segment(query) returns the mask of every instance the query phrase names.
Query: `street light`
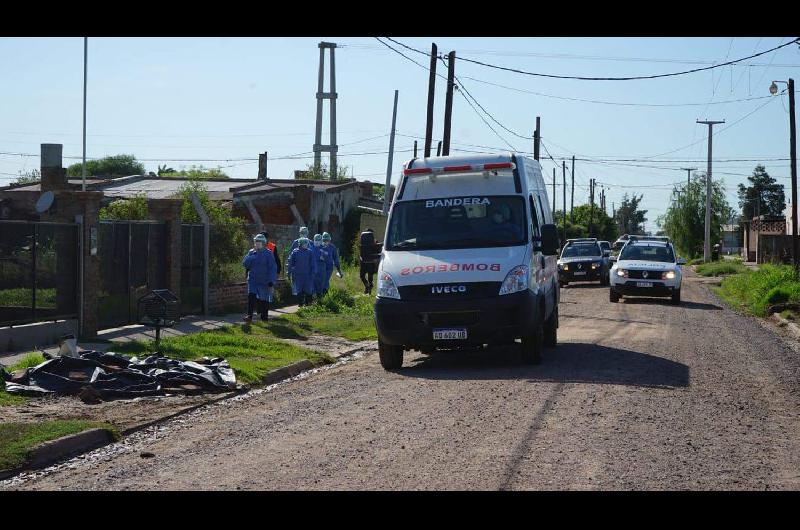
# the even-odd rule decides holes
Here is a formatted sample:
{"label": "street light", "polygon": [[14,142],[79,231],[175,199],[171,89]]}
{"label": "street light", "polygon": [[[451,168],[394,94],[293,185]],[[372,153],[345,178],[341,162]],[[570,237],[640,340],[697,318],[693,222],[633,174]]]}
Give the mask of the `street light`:
{"label": "street light", "polygon": [[793,262],[795,277],[800,273],[800,262],[798,252],[797,211],[797,178],[796,155],[796,132],[795,117],[794,80],[790,77],[787,81],[773,81],[769,89],[771,95],[776,95],[778,91],[777,83],[783,83],[788,85],[789,99],[790,129],[790,149],[791,171],[792,197],[792,236]]}

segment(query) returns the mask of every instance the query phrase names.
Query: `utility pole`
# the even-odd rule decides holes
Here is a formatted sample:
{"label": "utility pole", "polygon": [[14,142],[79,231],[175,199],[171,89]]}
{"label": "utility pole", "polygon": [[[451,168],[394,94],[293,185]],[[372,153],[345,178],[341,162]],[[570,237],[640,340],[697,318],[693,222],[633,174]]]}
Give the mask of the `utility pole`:
{"label": "utility pole", "polygon": [[455,50],[448,53],[448,64],[447,85],[445,107],[443,139],[443,145],[442,152],[443,156],[448,156],[450,151],[451,131],[452,108],[453,102],[454,77],[455,65]]}
{"label": "utility pole", "polygon": [[575,163],[575,157],[573,154],[572,158],[571,173],[571,195],[570,218],[570,222],[574,224],[574,215],[573,211],[574,207],[574,185]]}
{"label": "utility pole", "polygon": [[800,257],[798,254],[798,236],[797,232],[798,228],[797,211],[797,171],[796,148],[795,100],[794,80],[789,78],[788,83],[790,118],[790,146],[792,197],[792,242],[794,267],[796,279],[800,273]]}
{"label": "utility pole", "polygon": [[552,191],[553,201],[552,212],[554,213],[556,209],[556,197],[555,193],[556,181],[556,169],[554,166],[553,171]]}
{"label": "utility pole", "polygon": [[84,79],[83,102],[83,145],[82,168],[82,191],[86,192],[86,111],[87,89],[87,74],[88,52],[88,37],[84,37]]}
{"label": "utility pole", "polygon": [[691,171],[694,171],[698,169],[699,168],[681,168],[682,170],[686,170],[687,172],[687,185],[690,185],[691,181]]}
{"label": "utility pole", "polygon": [[595,180],[592,178],[589,183],[590,207],[589,231],[589,237],[592,237],[593,227],[593,221],[594,199],[594,184]]}
{"label": "utility pole", "polygon": [[397,111],[398,95],[399,91],[395,90],[394,95],[394,99],[392,120],[388,158],[386,179],[384,191],[384,198],[383,211],[384,215],[388,214],[390,202],[390,197],[391,175],[393,159],[395,135],[395,131]]}
{"label": "utility pole", "polygon": [[418,154],[418,151],[417,140],[414,141],[413,153],[413,157],[416,158],[417,158]]}
{"label": "utility pole", "polygon": [[536,127],[534,133],[534,159],[538,161],[540,160],[540,118],[538,115],[536,118]]}
{"label": "utility pole", "polygon": [[426,128],[424,150],[424,158],[430,157],[431,153],[433,118],[433,114],[435,91],[437,55],[437,47],[435,43],[432,43],[431,52],[429,74],[429,81],[427,105]]}
{"label": "utility pole", "polygon": [[436,155],[437,157],[441,156],[442,145],[442,141],[440,140],[437,145],[437,150]]}
{"label": "utility pole", "polygon": [[567,238],[566,233],[566,176],[565,163],[566,162],[562,161],[562,195],[563,199],[562,206],[562,223],[563,227],[562,230],[563,234],[562,241],[566,241]]}
{"label": "utility pole", "polygon": [[711,259],[711,212],[712,180],[712,147],[713,125],[725,123],[724,119],[720,121],[704,120],[706,121],[697,120],[697,123],[707,124],[709,133],[708,138],[708,157],[706,183],[706,201],[705,224],[704,251],[704,262],[709,262]]}
{"label": "utility pole", "polygon": [[[318,174],[321,168],[321,152],[330,152],[330,180],[335,180],[337,176],[337,166],[336,153],[338,149],[336,142],[336,102],[337,98],[335,78],[335,53],[336,43],[320,42],[318,46],[320,50],[320,57],[318,77],[317,105],[314,153],[314,166]],[[329,144],[322,145],[322,106],[325,99],[330,100],[330,117]],[[330,92],[324,92],[324,56],[326,48],[330,50]]]}

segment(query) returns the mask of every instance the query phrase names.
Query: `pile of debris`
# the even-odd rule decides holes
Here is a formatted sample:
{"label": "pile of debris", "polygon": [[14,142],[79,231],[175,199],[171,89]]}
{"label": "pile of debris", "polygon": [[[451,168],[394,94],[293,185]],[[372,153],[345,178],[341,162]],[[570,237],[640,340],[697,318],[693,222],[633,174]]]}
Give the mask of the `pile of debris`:
{"label": "pile of debris", "polygon": [[205,358],[194,361],[184,361],[168,358],[158,353],[140,360],[136,357],[129,358],[116,353],[85,350],[75,355],[63,355],[52,358],[36,366],[10,374],[1,369],[7,392],[13,394],[48,395],[80,395],[86,402],[93,397],[105,400],[121,398],[130,398],[180,392],[189,393],[230,391],[236,388],[235,375],[228,362],[221,358]]}

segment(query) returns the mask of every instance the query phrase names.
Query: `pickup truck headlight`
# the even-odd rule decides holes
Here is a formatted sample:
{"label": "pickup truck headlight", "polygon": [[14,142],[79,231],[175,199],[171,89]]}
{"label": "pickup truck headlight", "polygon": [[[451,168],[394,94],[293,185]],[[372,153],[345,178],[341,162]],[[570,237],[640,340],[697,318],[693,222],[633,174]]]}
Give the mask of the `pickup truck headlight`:
{"label": "pickup truck headlight", "polygon": [[616,276],[624,277],[628,277],[628,271],[623,269],[618,269],[616,273],[618,275]]}
{"label": "pickup truck headlight", "polygon": [[390,274],[381,271],[378,278],[377,295],[378,297],[400,299],[399,292]]}
{"label": "pickup truck headlight", "polygon": [[676,275],[675,271],[667,271],[662,273],[662,279],[675,279]]}
{"label": "pickup truck headlight", "polygon": [[524,265],[520,265],[511,270],[507,275],[501,286],[499,293],[499,295],[504,295],[526,290],[529,286],[529,268]]}
{"label": "pickup truck headlight", "polygon": [[559,266],[565,271],[569,271],[569,264],[563,264]]}
{"label": "pickup truck headlight", "polygon": [[591,269],[594,270],[600,267],[601,265],[601,263],[597,262],[593,262],[591,265]]}

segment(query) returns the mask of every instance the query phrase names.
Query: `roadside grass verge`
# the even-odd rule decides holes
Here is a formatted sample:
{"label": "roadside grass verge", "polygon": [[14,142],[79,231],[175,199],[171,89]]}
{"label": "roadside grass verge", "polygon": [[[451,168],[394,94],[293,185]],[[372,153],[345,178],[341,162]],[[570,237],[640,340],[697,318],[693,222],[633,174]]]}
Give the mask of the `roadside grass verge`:
{"label": "roadside grass verge", "polygon": [[736,274],[744,272],[748,269],[741,262],[731,261],[720,261],[701,264],[696,267],[696,271],[699,275],[707,277],[713,276],[714,277],[723,275]]}
{"label": "roadside grass verge", "polygon": [[699,265],[704,263],[704,259],[702,258],[696,258],[689,260],[687,263],[687,265]]}
{"label": "roadside grass verge", "polygon": [[29,399],[25,397],[9,394],[5,390],[4,385],[0,380],[0,407],[7,406],[19,405],[24,403]]}
{"label": "roadside grass verge", "polygon": [[[289,327],[276,323],[278,330],[274,332],[264,326],[243,324],[227,326],[214,330],[161,339],[159,350],[163,355],[182,360],[194,360],[205,356],[212,357],[223,357],[229,362],[236,375],[237,382],[248,384],[258,384],[269,371],[306,359],[316,363],[330,363],[334,360],[325,354],[292,345],[277,339],[280,334],[291,335],[294,331]],[[155,351],[155,341],[133,341],[121,344],[113,350],[117,352],[145,356]]]}
{"label": "roadside grass verge", "polygon": [[[45,361],[45,360],[41,353],[36,352],[32,352],[28,354],[20,361],[14,365],[6,368],[6,372],[12,372],[35,366]],[[5,386],[2,380],[0,383],[0,407],[5,406],[17,405],[25,403],[29,398],[22,396],[8,394],[5,390]]]}
{"label": "roadside grass verge", "polygon": [[324,297],[315,300],[312,305],[301,308],[298,312],[271,321],[265,326],[276,334],[280,331],[275,326],[283,326],[302,336],[314,333],[341,337],[352,341],[377,340],[377,334],[374,323],[374,295],[365,295],[357,267],[348,266],[342,269],[343,279],[332,277],[330,289]]}
{"label": "roadside grass verge", "polygon": [[762,317],[767,316],[768,308],[773,305],[781,303],[800,303],[800,283],[794,279],[792,267],[785,265],[780,266],[765,264],[755,271],[748,269],[740,273],[725,278],[715,292],[729,304],[748,313]]}
{"label": "roadside grass verge", "polygon": [[110,432],[116,441],[122,438],[117,428],[110,424],[106,423],[81,420],[54,420],[37,423],[6,423],[0,424],[0,469],[13,469],[24,465],[30,458],[31,450],[42,443],[62,437],[95,428],[102,428]]}

